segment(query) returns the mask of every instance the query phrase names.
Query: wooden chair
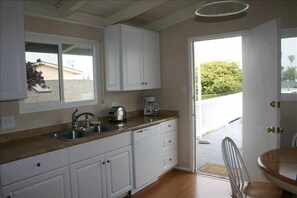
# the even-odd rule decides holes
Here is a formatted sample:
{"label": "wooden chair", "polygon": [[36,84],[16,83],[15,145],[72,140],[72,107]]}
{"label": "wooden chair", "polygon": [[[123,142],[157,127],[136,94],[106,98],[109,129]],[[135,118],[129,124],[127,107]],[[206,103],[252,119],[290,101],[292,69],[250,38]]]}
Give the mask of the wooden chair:
{"label": "wooden chair", "polygon": [[241,155],[236,145],[232,139],[226,136],[222,141],[221,147],[224,161],[229,176],[231,187],[232,192],[231,197],[234,198],[262,198],[266,197],[273,198],[280,198],[282,194],[282,190],[270,183],[262,182],[252,182],[249,176],[245,165]]}
{"label": "wooden chair", "polygon": [[293,136],[292,141],[292,147],[297,147],[297,133]]}

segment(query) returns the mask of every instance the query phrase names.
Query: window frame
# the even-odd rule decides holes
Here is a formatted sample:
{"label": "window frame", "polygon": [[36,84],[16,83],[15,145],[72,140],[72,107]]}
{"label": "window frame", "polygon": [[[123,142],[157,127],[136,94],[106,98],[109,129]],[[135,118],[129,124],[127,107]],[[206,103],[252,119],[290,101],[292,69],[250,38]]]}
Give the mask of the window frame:
{"label": "window frame", "polygon": [[[296,37],[297,37],[297,27],[293,28],[286,28],[281,30],[281,39],[285,38]],[[297,93],[281,93],[281,100],[284,101],[297,101]],[[279,75],[281,75],[280,73]]]}
{"label": "window frame", "polygon": [[[31,42],[59,45],[58,58],[59,81],[60,89],[60,96],[61,96],[59,101],[54,101],[35,103],[25,103],[24,100],[20,100],[19,103],[20,113],[42,112],[43,111],[62,109],[74,107],[93,105],[97,104],[102,102],[101,79],[100,80],[101,75],[100,66],[100,48],[99,41],[83,39],[72,37],[63,36],[47,34],[30,32],[25,32],[25,42]],[[63,94],[64,94],[63,86],[62,57],[62,44],[76,44],[82,46],[93,46],[93,63],[94,95],[94,100],[89,100],[70,102],[65,102]]]}

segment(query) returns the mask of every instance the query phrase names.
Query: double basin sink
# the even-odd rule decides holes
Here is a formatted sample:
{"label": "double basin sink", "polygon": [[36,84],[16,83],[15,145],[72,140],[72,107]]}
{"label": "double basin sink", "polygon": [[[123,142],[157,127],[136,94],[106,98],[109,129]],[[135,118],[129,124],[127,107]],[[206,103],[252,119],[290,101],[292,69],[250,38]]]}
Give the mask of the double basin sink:
{"label": "double basin sink", "polygon": [[48,134],[54,138],[58,139],[67,140],[73,140],[78,139],[84,137],[92,136],[99,133],[109,132],[115,130],[119,129],[120,128],[116,125],[110,124],[105,123],[107,124],[103,124],[92,126],[86,127],[82,127],[75,129],[70,129],[63,131],[52,133]]}

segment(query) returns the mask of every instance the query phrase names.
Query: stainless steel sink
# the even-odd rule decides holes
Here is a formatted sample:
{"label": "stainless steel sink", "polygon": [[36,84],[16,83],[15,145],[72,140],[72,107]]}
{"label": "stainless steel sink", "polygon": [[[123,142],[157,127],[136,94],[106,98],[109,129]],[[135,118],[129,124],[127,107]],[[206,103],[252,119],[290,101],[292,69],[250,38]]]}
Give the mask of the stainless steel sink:
{"label": "stainless steel sink", "polygon": [[99,133],[112,131],[118,129],[119,127],[114,125],[108,124],[101,124],[99,125],[91,126],[87,127],[83,127],[76,129],[71,129],[63,131],[53,133],[49,134],[51,136],[58,139],[67,140],[74,140],[79,138],[91,136]]}

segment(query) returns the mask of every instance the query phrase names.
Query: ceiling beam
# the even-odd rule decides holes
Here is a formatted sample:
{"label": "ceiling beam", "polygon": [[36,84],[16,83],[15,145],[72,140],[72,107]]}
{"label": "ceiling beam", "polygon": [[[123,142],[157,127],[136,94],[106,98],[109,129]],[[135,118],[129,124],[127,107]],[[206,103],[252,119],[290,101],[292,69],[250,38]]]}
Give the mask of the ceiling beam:
{"label": "ceiling beam", "polygon": [[145,29],[146,29],[154,31],[158,31],[162,29],[166,28],[180,22],[195,16],[195,11],[203,5],[212,1],[208,0],[205,0],[203,1],[199,1],[199,2],[185,8],[167,16],[161,19],[151,23],[145,26],[142,27]]}
{"label": "ceiling beam", "polygon": [[119,22],[126,21],[147,11],[157,6],[166,2],[167,0],[158,1],[156,0],[152,0],[150,1],[137,1],[131,5],[126,8],[107,18],[107,25],[111,25]]}
{"label": "ceiling beam", "polygon": [[71,15],[72,14],[77,11],[84,6],[90,2],[90,0],[64,0],[58,5],[57,10],[57,12],[59,17],[64,17],[64,18]]}
{"label": "ceiling beam", "polygon": [[57,15],[57,11],[55,7],[56,6],[48,5],[50,4],[45,4],[37,2],[29,1],[24,1],[24,12],[27,13],[38,15],[43,15],[51,17],[56,17]]}
{"label": "ceiling beam", "polygon": [[74,13],[67,17],[66,18],[66,19],[78,22],[82,24],[86,24],[95,26],[102,27],[106,26],[106,18],[101,17],[85,13],[81,12],[74,12]]}

